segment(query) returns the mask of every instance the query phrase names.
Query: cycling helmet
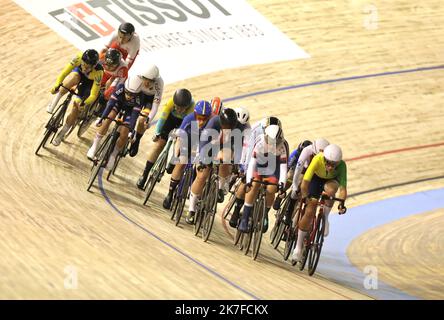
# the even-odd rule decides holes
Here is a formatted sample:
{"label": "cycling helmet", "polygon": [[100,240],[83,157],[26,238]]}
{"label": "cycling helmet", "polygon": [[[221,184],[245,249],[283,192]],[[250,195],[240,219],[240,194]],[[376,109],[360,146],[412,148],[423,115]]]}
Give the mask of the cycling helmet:
{"label": "cycling helmet", "polygon": [[247,109],[243,107],[240,107],[235,109],[237,116],[238,121],[242,124],[246,124],[249,120],[250,115]]}
{"label": "cycling helmet", "polygon": [[188,89],[183,88],[175,91],[173,98],[173,101],[176,106],[181,107],[186,107],[190,105],[192,100],[192,95]]}
{"label": "cycling helmet", "polygon": [[159,77],[159,70],[157,66],[153,64],[149,64],[141,70],[143,71],[139,74],[143,77],[150,80],[153,80]]}
{"label": "cycling helmet", "polygon": [[265,136],[269,143],[273,142],[275,143],[280,140],[283,139],[283,133],[281,128],[277,125],[272,124],[274,125],[269,125],[265,130]]}
{"label": "cycling helmet", "polygon": [[211,105],[213,114],[218,115],[219,115],[221,111],[223,108],[223,104],[220,98],[221,97],[214,97],[211,101]]}
{"label": "cycling helmet", "polygon": [[324,156],[325,160],[332,162],[338,163],[339,162],[342,160],[342,152],[341,148],[337,145],[333,144],[329,144],[325,149],[323,153],[324,153]]}
{"label": "cycling helmet", "polygon": [[118,31],[121,33],[126,35],[127,34],[131,35],[135,32],[135,28],[131,23],[125,22],[120,25]]}
{"label": "cycling helmet", "polygon": [[330,144],[327,140],[323,138],[318,138],[320,139],[316,139],[313,144],[313,150],[315,154],[317,154],[321,151],[325,150],[326,147]]}
{"label": "cycling helmet", "polygon": [[142,82],[140,78],[136,76],[132,76],[127,78],[124,85],[126,90],[131,93],[139,93],[141,89],[142,83]]}
{"label": "cycling helmet", "polygon": [[282,125],[280,120],[276,117],[272,116],[265,118],[262,121],[262,125],[265,129],[266,128],[271,125],[276,125],[280,127],[282,130]]}
{"label": "cycling helmet", "polygon": [[119,64],[121,59],[121,54],[119,50],[113,48],[109,48],[106,53],[105,58],[105,64],[108,65],[114,66]]}
{"label": "cycling helmet", "polygon": [[237,119],[237,115],[235,111],[233,109],[229,108],[224,108],[219,115],[221,124],[224,127],[228,127],[232,129],[236,126],[238,120]]}
{"label": "cycling helmet", "polygon": [[300,154],[304,148],[310,145],[312,145],[312,142],[308,140],[304,140],[306,141],[301,142],[298,147],[297,149],[299,153]]}
{"label": "cycling helmet", "polygon": [[82,61],[89,65],[95,66],[98,63],[99,59],[99,55],[97,51],[93,49],[88,49],[83,53],[82,57]]}
{"label": "cycling helmet", "polygon": [[211,105],[210,102],[203,100],[201,100],[197,102],[195,106],[194,111],[196,115],[205,116],[209,117],[212,113]]}

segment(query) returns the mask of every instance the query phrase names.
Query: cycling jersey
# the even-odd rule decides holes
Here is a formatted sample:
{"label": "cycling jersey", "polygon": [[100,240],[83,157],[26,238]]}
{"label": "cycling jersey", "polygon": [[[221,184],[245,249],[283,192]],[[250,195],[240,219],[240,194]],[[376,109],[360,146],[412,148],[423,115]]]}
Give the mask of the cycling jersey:
{"label": "cycling jersey", "polygon": [[106,108],[103,113],[101,117],[103,119],[107,118],[112,109],[117,112],[121,111],[125,111],[125,118],[124,123],[129,124],[131,132],[134,128],[137,120],[141,109],[140,95],[136,94],[132,99],[127,100],[125,96],[124,89],[125,89],[124,84],[119,84],[107,104]]}
{"label": "cycling jersey", "polygon": [[108,88],[104,93],[105,99],[108,100],[111,95],[114,91],[117,85],[123,83],[128,76],[128,64],[122,58],[118,66],[114,71],[110,71],[102,61],[104,68],[104,74],[102,79],[101,86],[104,87],[109,79],[114,79]]}
{"label": "cycling jersey", "polygon": [[315,156],[312,160],[305,173],[303,179],[306,181],[311,181],[314,175],[315,175],[322,179],[328,179],[326,180],[334,179],[338,181],[340,186],[345,188],[347,184],[347,171],[345,162],[343,160],[337,165],[335,169],[330,172],[326,170],[324,154],[321,152]]}
{"label": "cycling jersey", "polygon": [[301,173],[304,173],[304,169],[306,169],[312,160],[315,154],[313,145],[309,145],[302,150],[297,160],[295,167],[295,171],[293,175],[292,191],[296,191],[299,187],[300,180],[301,178]]}
{"label": "cycling jersey", "polygon": [[180,155],[188,155],[188,161],[192,160],[191,159],[191,154],[197,152],[199,145],[199,141],[202,130],[207,126],[210,119],[207,122],[202,128],[198,128],[198,123],[193,112],[188,115],[184,118],[180,127],[178,131],[178,135],[180,138]]}
{"label": "cycling jersey", "polygon": [[264,127],[262,121],[258,121],[250,130],[244,132],[249,133],[244,136],[242,153],[240,161],[241,169],[246,169],[247,166],[252,154],[254,145],[257,143],[259,137],[264,134]]}
{"label": "cycling jersey", "polygon": [[155,132],[156,135],[160,135],[163,130],[164,126],[166,125],[167,119],[171,116],[182,121],[184,117],[190,114],[194,111],[194,107],[195,103],[193,99],[190,104],[184,113],[178,113],[176,109],[174,107],[174,102],[173,97],[171,97],[164,106],[161,112],[160,118],[158,119],[156,127]]}
{"label": "cycling jersey", "polygon": [[[149,123],[152,122],[156,114],[162,98],[164,86],[164,81],[160,76],[154,80],[156,81],[150,81],[150,87],[146,87],[142,84],[141,92],[148,98],[143,99],[147,102],[143,107],[142,115],[149,117]],[[153,97],[151,99],[147,97]]]}
{"label": "cycling jersey", "polygon": [[138,34],[136,33],[133,34],[130,41],[124,44],[120,44],[118,40],[118,31],[115,31],[110,37],[107,44],[104,46],[107,48],[114,48],[118,50],[122,53],[123,58],[128,63],[128,70],[132,66],[140,48],[140,39]]}
{"label": "cycling jersey", "polygon": [[278,178],[279,183],[285,184],[287,173],[287,162],[289,150],[287,141],[284,139],[276,145],[268,145],[265,140],[265,135],[261,135],[258,140],[253,149],[252,156],[248,162],[247,177],[246,179],[247,183],[251,182],[253,177],[271,177],[273,182],[276,183]]}
{"label": "cycling jersey", "polygon": [[[96,64],[92,70],[87,73],[83,71],[81,67],[82,58],[83,52],[79,52],[65,67],[59,75],[56,81],[56,86],[60,86],[63,82],[67,75],[73,71],[79,73],[81,76],[81,78],[91,80],[91,86],[87,91],[89,95],[87,99],[84,100],[84,103],[88,105],[94,102],[97,98],[99,94],[100,89],[100,85],[103,75],[103,68],[100,63]],[[86,98],[85,96],[80,98]]]}

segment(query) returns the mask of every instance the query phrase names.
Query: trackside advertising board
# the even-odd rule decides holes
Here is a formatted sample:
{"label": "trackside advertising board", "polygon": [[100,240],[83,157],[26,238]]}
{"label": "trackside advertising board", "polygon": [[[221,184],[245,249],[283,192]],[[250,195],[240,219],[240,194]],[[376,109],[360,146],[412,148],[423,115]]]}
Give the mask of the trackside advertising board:
{"label": "trackside advertising board", "polygon": [[158,65],[165,82],[169,83],[216,71],[249,65],[305,58],[309,58],[309,55],[260,14],[244,0],[91,0],[87,1],[75,0],[42,1],[30,0],[16,0],[14,1],[79,49],[83,50],[89,48],[102,49],[110,36],[121,23],[125,21],[133,23],[141,39],[141,51],[132,70],[139,64],[150,61]]}

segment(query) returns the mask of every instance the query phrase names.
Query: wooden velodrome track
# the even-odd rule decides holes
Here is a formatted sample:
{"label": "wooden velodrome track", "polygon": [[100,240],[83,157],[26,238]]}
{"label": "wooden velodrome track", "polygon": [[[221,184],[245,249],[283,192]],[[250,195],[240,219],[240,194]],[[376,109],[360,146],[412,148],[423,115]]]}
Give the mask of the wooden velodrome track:
{"label": "wooden velodrome track", "polygon": [[[192,235],[190,226],[175,227],[160,204],[167,188],[164,181],[147,208],[141,205],[143,195],[134,185],[142,168],[150,142],[151,131],[147,133],[138,158],[124,160],[116,177],[104,184],[107,197],[120,210],[120,214],[110,206],[96,185],[90,193],[85,191],[90,165],[85,155],[95,131],[91,128],[81,141],[74,135],[57,148],[51,146],[38,157],[33,154],[48,116],[45,110],[49,97],[49,89],[59,71],[77,50],[31,15],[9,0],[0,0],[0,37],[3,49],[0,103],[0,238],[0,299],[27,299],[121,299],[368,299],[368,296],[318,275],[309,277],[283,262],[281,255],[268,244],[269,236],[265,235],[258,262],[242,255],[232,244],[218,217],[209,244]],[[413,1],[372,1],[379,13],[378,29],[363,27],[365,1],[312,1],[250,0],[253,6],[311,55],[310,59],[246,67],[201,76],[167,86],[164,95],[166,100],[177,87],[187,86],[198,98],[227,97],[310,82],[441,65],[444,49],[442,30],[444,23],[444,8],[441,0]],[[444,142],[443,122],[444,78],[442,69],[436,69],[330,83],[250,97],[226,104],[249,106],[253,122],[271,113],[283,119],[285,135],[293,148],[302,139],[323,136],[342,146],[346,159],[381,152]],[[379,267],[382,280],[421,298],[443,298],[443,290],[429,289],[443,286],[442,264],[443,210],[421,215],[421,223],[405,219],[360,237],[348,251],[354,257],[366,258]],[[349,193],[355,193],[379,187],[441,176],[443,172],[444,145],[362,159],[348,163]],[[443,187],[443,178],[381,190],[350,198],[348,207],[399,195]],[[401,256],[386,238],[387,234],[409,247],[403,253],[402,268],[392,269],[389,264]],[[67,268],[76,268],[79,287],[75,290],[64,289]],[[420,276],[426,279],[414,290],[402,284]],[[427,250],[418,250],[418,244],[438,241]],[[331,230],[328,241],[334,241],[334,234],[341,230]]]}

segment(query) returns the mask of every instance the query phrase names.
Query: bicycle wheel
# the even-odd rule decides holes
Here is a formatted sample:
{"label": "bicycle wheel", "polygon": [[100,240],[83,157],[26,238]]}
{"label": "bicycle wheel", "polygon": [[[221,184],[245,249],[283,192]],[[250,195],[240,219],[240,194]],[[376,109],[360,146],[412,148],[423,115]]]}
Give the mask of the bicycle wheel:
{"label": "bicycle wheel", "polygon": [[[289,195],[286,196],[288,197],[285,197],[283,205],[281,207],[278,211],[278,212],[274,227],[273,228],[271,236],[270,234],[272,244],[274,249],[277,249],[282,239],[283,234],[285,229],[286,229],[286,225],[284,224],[283,219],[288,209],[290,203],[289,199]],[[274,230],[274,234],[273,236],[273,232]]]}
{"label": "bicycle wheel", "polygon": [[[248,255],[250,248],[252,240],[252,233],[251,227],[250,230],[248,233],[244,233],[242,239],[242,247],[244,251],[244,255]],[[249,224],[251,225],[252,223],[252,219],[250,218]]]}
{"label": "bicycle wheel", "polygon": [[237,228],[236,227],[236,231],[234,239],[234,244],[236,247],[239,243],[239,249],[242,250],[242,246],[243,242],[242,240],[243,236],[243,232],[242,232]]}
{"label": "bicycle wheel", "polygon": [[204,241],[207,242],[211,233],[214,220],[217,210],[217,198],[218,186],[218,182],[217,178],[214,178],[211,183],[210,189],[208,197],[208,200],[206,204],[205,216],[203,218],[203,223],[202,236]]}
{"label": "bicycle wheel", "polygon": [[77,119],[74,124],[75,125],[72,125],[66,133],[64,137],[64,139],[67,139],[77,126],[80,122],[80,121],[81,120]]}
{"label": "bicycle wheel", "polygon": [[160,159],[159,157],[150,172],[146,186],[146,193],[145,198],[143,204],[144,205],[146,204],[157,182],[159,182],[160,178],[159,178],[162,174],[165,169],[166,155],[168,154],[164,153],[166,154],[161,154]]}
{"label": "bicycle wheel", "polygon": [[105,164],[111,153],[115,143],[114,139],[112,139],[111,135],[108,135],[105,140],[101,145],[96,153],[95,158],[98,160],[94,160],[91,174],[88,183],[87,191],[89,191],[95,180],[100,170]]}
{"label": "bicycle wheel", "polygon": [[258,203],[257,209],[258,210],[254,212],[253,225],[253,259],[256,260],[260,249],[261,241],[263,232],[262,232],[264,225],[264,219],[266,212],[265,202],[265,198],[263,197],[262,196]]}
{"label": "bicycle wheel", "polygon": [[191,183],[190,184],[191,176],[191,170],[187,170],[187,171],[184,177],[184,181],[177,201],[178,201],[177,206],[175,212],[175,224],[177,227],[179,223],[182,215],[183,215],[183,211],[185,206],[186,199],[188,198],[189,191]]}
{"label": "bicycle wheel", "polygon": [[197,237],[199,233],[202,225],[203,219],[205,215],[206,209],[206,203],[208,200],[209,193],[208,192],[208,183],[206,183],[204,187],[204,189],[202,193],[201,199],[198,200],[196,207],[195,218],[194,229],[194,233]]}
{"label": "bicycle wheel", "polygon": [[239,187],[240,183],[235,187],[233,194],[232,192],[226,206],[224,207],[223,212],[223,219],[227,219],[227,218],[234,206],[236,201],[236,193]]}
{"label": "bicycle wheel", "polygon": [[301,271],[303,271],[305,267],[307,261],[308,253],[310,249],[310,244],[305,242],[305,241],[310,241],[306,239],[304,241],[302,257],[302,261],[300,262],[299,269]]}
{"label": "bicycle wheel", "polygon": [[45,131],[44,136],[40,143],[35,152],[35,155],[38,155],[38,153],[41,147],[45,147],[46,144],[49,139],[49,138],[53,139],[58,130],[58,128],[62,125],[63,121],[64,113],[65,115],[66,109],[65,104],[61,104],[61,105],[57,107],[56,111],[54,113],[50,118],[45,126]]}
{"label": "bicycle wheel", "polygon": [[311,276],[315,273],[318,262],[320,257],[323,244],[324,236],[325,222],[325,218],[323,214],[322,214],[318,216],[316,223],[316,233],[315,240],[310,249],[310,252],[308,262],[308,274]]}
{"label": "bicycle wheel", "polygon": [[78,138],[81,138],[82,136],[88,129],[94,120],[95,118],[95,113],[98,103],[98,98],[95,103],[91,106],[88,109],[85,116],[79,121],[79,127],[77,133]]}
{"label": "bicycle wheel", "polygon": [[288,258],[290,254],[294,248],[295,245],[297,240],[297,229],[295,232],[295,229],[290,226],[286,226],[284,233],[287,233],[287,238],[285,244],[283,256],[285,262]]}

